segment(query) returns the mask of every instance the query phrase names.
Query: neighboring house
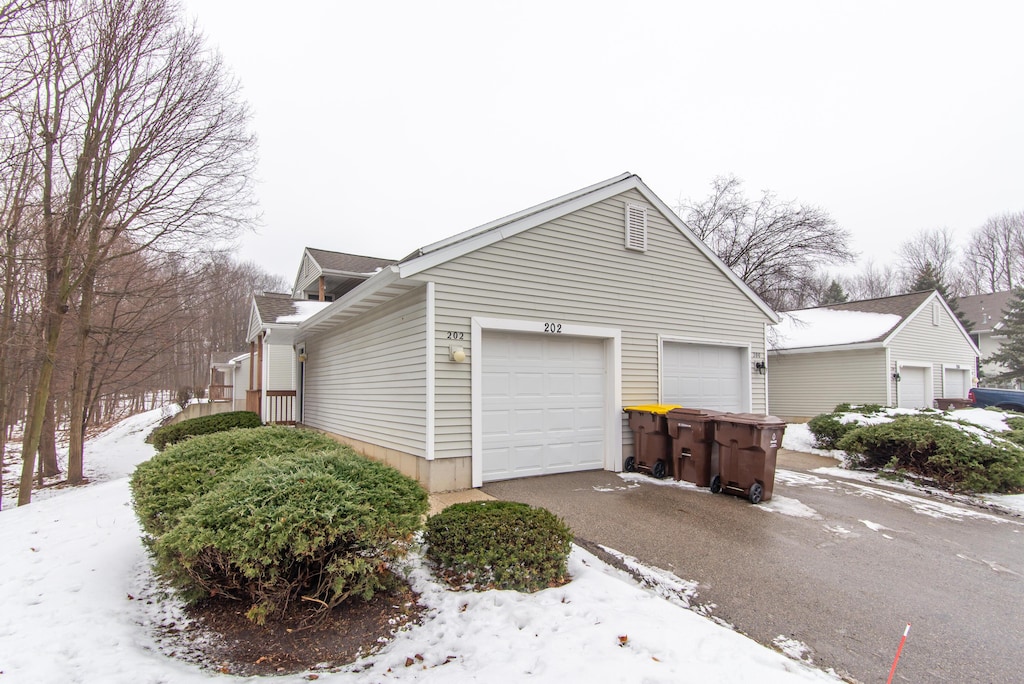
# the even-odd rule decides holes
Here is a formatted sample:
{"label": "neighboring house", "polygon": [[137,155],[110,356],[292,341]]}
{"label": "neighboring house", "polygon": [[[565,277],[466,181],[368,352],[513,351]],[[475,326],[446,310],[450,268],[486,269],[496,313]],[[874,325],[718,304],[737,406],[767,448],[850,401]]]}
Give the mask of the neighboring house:
{"label": "neighboring house", "polygon": [[265,423],[296,424],[296,397],[300,381],[300,369],[293,345],[295,331],[301,321],[326,307],[329,303],[320,301],[293,300],[289,294],[265,293],[253,296],[247,340],[250,344],[248,359],[248,377],[243,382],[246,389],[245,409],[258,413]]}
{"label": "neighboring house", "polygon": [[227,352],[214,352],[211,359],[211,378],[208,390],[208,395],[210,403],[222,403],[230,405],[230,409],[224,410],[245,410],[246,390],[250,387],[244,372],[248,365],[249,353]]}
{"label": "neighboring house", "polygon": [[768,384],[770,413],[790,421],[801,421],[834,408],[839,403],[874,404],[910,408],[931,407],[935,398],[964,398],[973,383],[979,351],[939,293],[935,290],[782,313],[782,321],[769,336]]}
{"label": "neighboring house", "polygon": [[1001,349],[1004,336],[1001,332],[1004,324],[1004,313],[1008,307],[1013,295],[1012,291],[999,292],[961,297],[957,298],[957,304],[964,317],[973,325],[969,333],[981,352],[978,375],[980,384],[987,385],[994,377],[1007,370],[1003,365],[985,361]]}
{"label": "neighboring house", "polygon": [[374,274],[395,263],[391,260],[354,255],[306,247],[304,251],[292,293],[292,299],[301,300],[334,301],[353,289]]}
{"label": "neighboring house", "polygon": [[[620,470],[624,456],[632,453],[632,435],[624,426],[623,405],[660,402],[736,411],[766,411],[765,378],[756,368],[763,365],[767,326],[779,319],[636,175],[623,174],[425,247],[377,272],[299,324],[293,338],[302,366],[300,420],[404,471],[433,491],[461,489],[495,480],[589,469]],[[331,275],[316,251],[306,249],[295,294],[313,295],[314,272],[306,274],[306,264]]]}

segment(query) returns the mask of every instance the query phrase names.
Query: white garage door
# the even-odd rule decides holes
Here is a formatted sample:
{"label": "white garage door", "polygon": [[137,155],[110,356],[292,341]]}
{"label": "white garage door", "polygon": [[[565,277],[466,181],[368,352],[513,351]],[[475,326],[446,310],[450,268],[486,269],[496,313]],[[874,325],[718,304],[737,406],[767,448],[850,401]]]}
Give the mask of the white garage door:
{"label": "white garage door", "polygon": [[929,406],[926,397],[926,383],[928,376],[928,369],[924,367],[902,366],[899,369],[900,380],[898,386],[899,397],[898,406],[902,408],[925,408]]}
{"label": "white garage door", "polygon": [[948,398],[966,398],[968,390],[970,389],[969,371],[964,369],[944,369],[944,382],[943,397]]}
{"label": "white garage door", "polygon": [[484,331],[483,336],[482,413],[483,481],[602,468],[604,459],[606,363],[604,341],[599,339]]}
{"label": "white garage door", "polygon": [[746,411],[748,405],[744,391],[743,372],[746,357],[744,348],[672,342],[665,342],[663,346],[662,375],[662,399],[664,403],[735,412]]}

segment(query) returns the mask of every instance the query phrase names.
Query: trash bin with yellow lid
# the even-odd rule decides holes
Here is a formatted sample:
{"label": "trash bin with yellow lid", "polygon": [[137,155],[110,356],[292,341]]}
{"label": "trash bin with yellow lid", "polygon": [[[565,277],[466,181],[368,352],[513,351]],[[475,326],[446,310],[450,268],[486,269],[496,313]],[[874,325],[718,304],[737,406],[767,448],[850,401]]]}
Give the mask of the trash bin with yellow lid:
{"label": "trash bin with yellow lid", "polygon": [[647,472],[656,478],[661,479],[673,473],[673,460],[670,453],[671,443],[666,427],[666,413],[680,406],[672,404],[648,404],[623,407],[623,411],[628,414],[628,424],[634,435],[634,455],[625,459],[624,468],[627,472],[642,471]]}
{"label": "trash bin with yellow lid", "polygon": [[681,407],[670,410],[666,416],[667,431],[671,440],[671,455],[673,462],[673,477],[677,480],[688,481],[702,487],[710,486],[712,477],[718,474],[717,454],[714,445],[715,420],[725,412],[707,409]]}
{"label": "trash bin with yellow lid", "polygon": [[774,416],[745,413],[728,413],[716,418],[714,440],[719,446],[719,474],[712,478],[711,489],[715,494],[720,491],[748,498],[754,504],[772,497],[778,449],[781,445],[787,423]]}

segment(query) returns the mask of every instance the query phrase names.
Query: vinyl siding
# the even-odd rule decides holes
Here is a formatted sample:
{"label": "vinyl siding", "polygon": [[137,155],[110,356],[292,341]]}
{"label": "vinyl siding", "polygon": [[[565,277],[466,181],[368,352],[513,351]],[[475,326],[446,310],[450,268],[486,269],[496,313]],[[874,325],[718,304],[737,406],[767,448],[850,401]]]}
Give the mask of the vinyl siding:
{"label": "vinyl siding", "polygon": [[867,403],[886,404],[886,386],[887,376],[885,350],[880,347],[876,349],[804,353],[770,352],[768,364],[769,413],[784,419],[805,419],[831,410],[839,403]]}
{"label": "vinyl siding", "polygon": [[[436,457],[467,456],[471,449],[471,380],[469,363],[456,364],[448,361],[449,336],[462,337],[456,341],[472,355],[471,316],[481,316],[615,328],[622,330],[622,399],[625,405],[659,401],[659,335],[704,342],[729,342],[763,355],[765,315],[710,261],[636,191],[629,191],[434,267],[414,277],[435,282],[436,320],[435,334],[436,374]],[[626,202],[648,207],[648,250],[644,254],[624,249],[624,215]],[[764,377],[752,372],[752,410],[765,411]],[[633,442],[629,429],[623,431],[625,443]]]}
{"label": "vinyl siding", "polygon": [[291,345],[283,345],[265,344],[264,349],[265,362],[267,366],[264,372],[264,390],[296,390],[295,377],[295,367],[296,363],[294,351]]}
{"label": "vinyl siding", "polygon": [[261,324],[255,304],[252,304],[247,333],[247,340],[254,340],[262,329]]}
{"label": "vinyl siding", "polygon": [[305,340],[307,356],[304,393],[303,422],[312,427],[418,456],[425,456],[426,400],[426,361],[424,347],[426,316],[424,290],[418,289],[382,305],[325,334]]}
{"label": "vinyl siding", "polygon": [[[901,362],[924,362],[932,365],[931,380],[931,398],[942,397],[942,365],[971,369],[974,376],[976,356],[971,347],[964,337],[956,321],[940,306],[939,326],[932,325],[932,302],[929,301],[905,326],[890,342],[890,357],[894,366]],[[894,386],[893,390],[894,404],[896,395]],[[890,378],[890,383],[895,384]]]}

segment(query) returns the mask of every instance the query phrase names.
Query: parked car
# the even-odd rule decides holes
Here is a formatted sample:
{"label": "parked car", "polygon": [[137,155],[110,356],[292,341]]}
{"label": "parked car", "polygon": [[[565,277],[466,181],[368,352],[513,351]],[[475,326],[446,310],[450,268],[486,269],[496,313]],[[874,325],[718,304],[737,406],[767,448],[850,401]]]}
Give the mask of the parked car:
{"label": "parked car", "polygon": [[1024,391],[1007,389],[975,387],[969,390],[968,397],[974,407],[981,408],[992,406],[997,408],[1016,411],[1024,413]]}

